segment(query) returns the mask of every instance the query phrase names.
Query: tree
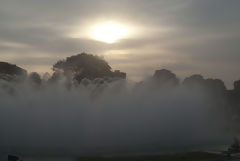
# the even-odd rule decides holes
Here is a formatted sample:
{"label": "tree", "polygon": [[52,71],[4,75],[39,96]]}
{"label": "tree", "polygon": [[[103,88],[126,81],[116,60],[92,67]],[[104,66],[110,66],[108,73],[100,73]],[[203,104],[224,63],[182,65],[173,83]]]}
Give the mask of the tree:
{"label": "tree", "polygon": [[15,75],[25,75],[27,74],[26,70],[23,69],[15,65],[5,62],[0,62],[0,73],[4,74]]}
{"label": "tree", "polygon": [[36,85],[40,85],[42,81],[40,75],[36,72],[32,72],[31,74],[30,72],[29,79],[30,81]]}
{"label": "tree", "polygon": [[184,85],[191,88],[200,89],[207,91],[210,94],[214,96],[223,96],[225,94],[226,88],[226,87],[223,81],[219,79],[211,79],[213,78],[204,79],[204,77],[202,75],[196,74],[194,75],[193,75],[184,79],[183,84]]}
{"label": "tree", "polygon": [[26,77],[27,73],[27,71],[15,65],[5,62],[0,62],[0,79],[7,80],[5,81],[19,80],[20,77],[21,79]]}
{"label": "tree", "polygon": [[195,75],[192,75],[184,79],[183,84],[184,85],[188,87],[195,88],[195,87],[204,86],[205,82],[205,80],[202,75],[197,74],[193,74]]}
{"label": "tree", "polygon": [[225,93],[226,89],[226,87],[223,81],[219,79],[214,79],[208,78],[210,79],[206,79],[205,82],[206,87],[208,90],[209,91],[214,92],[214,94],[219,95],[223,95]]}
{"label": "tree", "polygon": [[57,62],[57,63],[53,65],[53,69],[54,73],[64,72],[63,73],[66,77],[71,77],[79,82],[84,78],[86,78],[92,80],[96,78],[110,77],[114,77],[121,76],[121,71],[119,75],[119,71],[113,72],[112,73],[111,68],[107,62],[103,59],[98,56],[93,55],[84,53],[83,53],[69,57],[66,58],[66,60],[61,60]]}
{"label": "tree", "polygon": [[234,91],[235,91],[240,94],[240,80],[236,81],[234,83]]}
{"label": "tree", "polygon": [[177,86],[179,84],[179,80],[176,76],[175,74],[170,71],[165,69],[160,69],[162,70],[156,70],[153,76],[153,79],[158,85],[163,86],[161,85]]}

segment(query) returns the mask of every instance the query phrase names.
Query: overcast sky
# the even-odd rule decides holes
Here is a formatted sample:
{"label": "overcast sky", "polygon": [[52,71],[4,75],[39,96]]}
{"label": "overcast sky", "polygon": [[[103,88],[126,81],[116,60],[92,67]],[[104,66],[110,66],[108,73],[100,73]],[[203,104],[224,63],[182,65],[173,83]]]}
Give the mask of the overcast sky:
{"label": "overcast sky", "polygon": [[[119,69],[127,73],[129,78],[135,80],[139,80],[145,77],[153,74],[154,70],[164,68],[170,69],[181,78],[195,73],[201,74],[205,77],[219,78],[224,80],[229,88],[234,80],[240,79],[240,0],[84,0],[0,0],[0,61],[5,61],[13,63],[25,68],[30,72],[35,71],[40,72],[51,71],[51,65],[58,60],[78,53],[85,52],[104,56],[104,57],[114,69]],[[128,26],[131,30],[133,34],[112,44],[97,41],[86,36],[92,25],[103,22],[112,21]],[[73,34],[79,35],[74,37],[69,36]]]}

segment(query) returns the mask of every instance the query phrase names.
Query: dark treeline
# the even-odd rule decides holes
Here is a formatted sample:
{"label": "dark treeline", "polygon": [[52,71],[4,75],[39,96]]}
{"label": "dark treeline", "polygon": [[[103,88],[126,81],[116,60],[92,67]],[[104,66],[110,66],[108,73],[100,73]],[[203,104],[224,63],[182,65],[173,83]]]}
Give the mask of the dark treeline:
{"label": "dark treeline", "polygon": [[[91,83],[100,84],[106,83],[121,79],[126,79],[126,73],[121,72],[118,70],[113,71],[109,64],[101,57],[84,53],[80,53],[82,54],[75,55],[59,61],[54,64],[52,68],[54,74],[45,73],[42,78],[38,73],[34,72],[27,74],[26,70],[14,65],[4,62],[0,62],[0,80],[7,82],[21,82],[27,79],[32,85],[40,87],[43,80],[49,84],[60,81],[62,78],[69,88],[74,84],[76,85],[81,84],[86,86]],[[227,112],[234,114],[240,114],[240,80],[234,82],[234,88],[230,90],[227,89],[223,81],[219,79],[214,79],[210,78],[206,79],[202,76],[197,74],[185,78],[181,83],[175,74],[168,70],[163,69],[161,70],[156,70],[149,83],[154,86],[154,89],[182,86],[186,87],[192,90],[201,90],[206,91],[206,93],[216,100],[216,105],[223,106],[227,108]],[[150,80],[147,80],[136,84],[136,88],[145,83]],[[4,85],[0,85],[0,90],[7,89]],[[8,89],[9,94],[14,91]]]}

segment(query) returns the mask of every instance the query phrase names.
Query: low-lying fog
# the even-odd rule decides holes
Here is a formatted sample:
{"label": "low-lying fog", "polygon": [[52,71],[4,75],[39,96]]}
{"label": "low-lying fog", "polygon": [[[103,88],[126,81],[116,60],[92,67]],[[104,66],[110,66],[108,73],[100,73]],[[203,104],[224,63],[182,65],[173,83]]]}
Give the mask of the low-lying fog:
{"label": "low-lying fog", "polygon": [[[98,80],[78,85],[66,86],[65,82],[61,81],[54,84],[43,82],[41,86],[35,86],[28,81],[21,83],[12,83],[1,81],[1,85],[5,90],[0,90],[0,147],[2,152],[10,152],[22,154],[39,154],[74,155],[103,154],[122,154],[166,151],[167,150],[202,149],[213,146],[219,146],[231,142],[232,136],[231,130],[226,121],[225,110],[221,101],[216,99],[200,88],[191,89],[187,88],[183,85],[175,86],[159,86],[150,78],[139,84],[125,80],[112,81],[108,83],[106,81]],[[13,92],[7,92],[6,89]]]}

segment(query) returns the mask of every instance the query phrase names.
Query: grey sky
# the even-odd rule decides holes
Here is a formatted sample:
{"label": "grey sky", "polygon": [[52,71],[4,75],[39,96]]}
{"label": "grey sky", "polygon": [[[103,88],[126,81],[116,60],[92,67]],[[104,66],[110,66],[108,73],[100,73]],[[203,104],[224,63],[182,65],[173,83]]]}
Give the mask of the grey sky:
{"label": "grey sky", "polygon": [[[144,77],[152,74],[155,69],[162,68],[166,68],[171,70],[181,78],[198,72],[206,77],[222,78],[230,88],[233,81],[240,78],[240,1],[236,0],[226,1],[228,0],[120,0],[42,0],[0,0],[0,60],[17,64],[28,69],[28,71],[37,71],[39,72],[50,71],[52,64],[58,60],[84,51],[95,54],[103,55],[113,68],[127,72],[130,79],[138,80]],[[78,33],[83,33],[88,29],[89,25],[94,24],[99,20],[114,21],[128,25],[136,29],[137,35],[122,40],[113,44],[108,44],[84,37],[74,38],[67,36],[78,29]]]}

